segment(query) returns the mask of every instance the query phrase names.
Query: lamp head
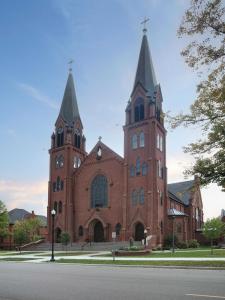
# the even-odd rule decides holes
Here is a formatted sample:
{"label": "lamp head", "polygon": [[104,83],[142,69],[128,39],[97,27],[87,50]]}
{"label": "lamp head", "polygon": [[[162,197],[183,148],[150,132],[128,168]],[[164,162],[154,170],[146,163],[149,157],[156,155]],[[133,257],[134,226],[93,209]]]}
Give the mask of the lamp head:
{"label": "lamp head", "polygon": [[55,216],[56,213],[55,209],[52,209],[51,214],[53,216]]}

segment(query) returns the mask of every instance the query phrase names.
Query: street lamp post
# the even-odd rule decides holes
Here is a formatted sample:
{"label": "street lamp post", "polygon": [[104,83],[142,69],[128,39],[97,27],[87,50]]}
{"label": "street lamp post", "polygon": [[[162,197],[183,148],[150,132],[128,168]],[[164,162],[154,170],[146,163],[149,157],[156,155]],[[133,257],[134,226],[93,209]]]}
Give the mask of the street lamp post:
{"label": "street lamp post", "polygon": [[51,212],[52,220],[52,252],[50,261],[53,262],[55,261],[54,256],[54,221],[56,213],[57,212],[53,209]]}
{"label": "street lamp post", "polygon": [[147,229],[145,229],[144,232],[144,245],[146,249],[146,243],[147,233]]}

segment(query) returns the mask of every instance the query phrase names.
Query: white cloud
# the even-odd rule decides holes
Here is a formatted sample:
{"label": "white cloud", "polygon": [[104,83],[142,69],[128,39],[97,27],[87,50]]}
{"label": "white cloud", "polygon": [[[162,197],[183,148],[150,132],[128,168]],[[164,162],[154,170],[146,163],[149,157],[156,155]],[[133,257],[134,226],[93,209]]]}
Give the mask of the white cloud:
{"label": "white cloud", "polygon": [[58,104],[53,100],[47,96],[41,93],[39,90],[32,86],[28,84],[22,83],[17,83],[18,87],[23,91],[29,96],[30,96],[34,99],[54,109],[58,109]]}
{"label": "white cloud", "polygon": [[30,211],[34,210],[38,214],[42,214],[46,215],[47,202],[48,192],[48,183],[47,179],[45,180],[30,182],[25,182],[14,180],[8,180],[0,179],[0,198],[5,204],[8,210],[16,208],[21,208]]}

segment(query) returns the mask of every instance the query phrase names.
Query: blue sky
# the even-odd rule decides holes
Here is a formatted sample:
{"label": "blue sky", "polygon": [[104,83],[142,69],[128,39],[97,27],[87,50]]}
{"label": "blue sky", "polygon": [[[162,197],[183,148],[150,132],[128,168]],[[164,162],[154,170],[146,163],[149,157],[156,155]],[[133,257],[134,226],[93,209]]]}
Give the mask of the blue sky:
{"label": "blue sky", "polygon": [[[73,71],[79,108],[87,141],[87,151],[91,150],[100,135],[103,137],[103,142],[123,156],[123,134],[122,127],[125,117],[124,111],[131,92],[135,74],[142,35],[142,27],[140,23],[146,15],[150,20],[148,27],[148,37],[157,79],[161,85],[164,98],[164,111],[179,112],[188,108],[195,96],[196,84],[199,79],[193,71],[186,66],[180,52],[188,40],[178,39],[176,32],[188,1],[182,0],[109,0],[42,0],[36,1],[17,0],[1,2],[0,14],[0,34],[1,38],[0,57],[0,77],[1,85],[0,94],[1,108],[0,131],[1,144],[0,197],[6,204],[9,209],[16,207],[32,210],[46,215],[49,156],[50,137],[58,114],[68,74],[68,61],[74,58]],[[182,169],[191,162],[192,158],[182,152],[182,147],[199,136],[198,129],[179,129],[173,132],[168,131],[167,142],[167,165],[169,169],[169,182],[183,180]],[[203,194],[206,218],[219,215],[224,202],[224,194],[215,186],[210,186]]]}

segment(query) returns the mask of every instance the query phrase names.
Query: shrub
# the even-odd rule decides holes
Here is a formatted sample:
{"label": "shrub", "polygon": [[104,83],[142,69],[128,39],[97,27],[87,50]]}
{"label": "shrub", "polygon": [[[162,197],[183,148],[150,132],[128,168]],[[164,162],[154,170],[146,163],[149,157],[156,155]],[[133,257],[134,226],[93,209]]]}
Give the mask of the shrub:
{"label": "shrub", "polygon": [[[167,248],[171,248],[172,246],[173,236],[171,235],[167,235],[164,239],[164,243],[163,247],[164,249]],[[174,237],[174,244],[176,245],[178,243],[178,239],[176,235]]]}
{"label": "shrub", "polygon": [[188,243],[188,247],[191,248],[198,248],[199,246],[199,244],[197,240],[195,239],[191,239],[193,240],[189,240]]}
{"label": "shrub", "polygon": [[189,247],[188,246],[186,242],[182,241],[181,241],[177,243],[177,247],[181,249],[185,249]]}

